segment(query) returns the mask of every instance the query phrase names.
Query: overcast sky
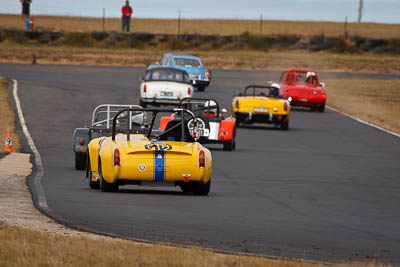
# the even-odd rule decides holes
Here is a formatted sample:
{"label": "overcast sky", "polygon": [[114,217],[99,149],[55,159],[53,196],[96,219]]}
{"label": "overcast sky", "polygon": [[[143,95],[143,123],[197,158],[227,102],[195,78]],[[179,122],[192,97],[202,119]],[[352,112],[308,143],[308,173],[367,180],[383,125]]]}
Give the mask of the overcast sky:
{"label": "overcast sky", "polygon": [[[140,1],[129,1],[134,9],[134,17],[149,18],[176,18],[180,9],[183,18],[208,18],[259,19],[261,13],[265,19],[282,20],[340,21],[342,22],[347,15],[349,21],[357,21],[359,0],[237,0],[198,0],[194,1],[184,0],[142,0]],[[106,17],[120,17],[120,10],[125,1],[105,0],[70,0],[66,1],[54,0],[33,0],[31,11],[33,15],[38,14],[81,16],[101,17],[105,7]],[[400,0],[364,0],[364,10],[363,21],[389,23],[400,23]],[[17,14],[21,12],[21,5],[19,0],[0,0],[0,13],[8,13]]]}

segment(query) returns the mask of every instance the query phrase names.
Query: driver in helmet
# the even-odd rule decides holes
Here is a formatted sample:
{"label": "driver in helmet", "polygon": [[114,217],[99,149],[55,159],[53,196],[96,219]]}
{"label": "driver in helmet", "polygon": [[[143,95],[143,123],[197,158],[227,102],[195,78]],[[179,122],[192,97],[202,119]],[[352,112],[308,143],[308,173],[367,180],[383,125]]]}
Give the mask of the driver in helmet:
{"label": "driver in helmet", "polygon": [[[131,127],[141,127],[144,123],[145,112],[139,112],[141,113],[132,114],[131,117]],[[128,114],[127,116],[128,111],[122,113],[121,114],[118,118],[117,123],[122,123],[128,119]]]}
{"label": "driver in helmet", "polygon": [[213,100],[207,100],[204,105],[204,112],[203,116],[208,117],[216,117],[217,113],[217,103]]}
{"label": "driver in helmet", "polygon": [[306,77],[306,82],[309,83],[313,84],[317,84],[317,80],[316,76],[314,72],[307,72]]}
{"label": "driver in helmet", "polygon": [[279,96],[280,85],[276,83],[273,83],[269,86],[271,86],[270,89],[268,97],[275,98],[281,98],[280,94]]}

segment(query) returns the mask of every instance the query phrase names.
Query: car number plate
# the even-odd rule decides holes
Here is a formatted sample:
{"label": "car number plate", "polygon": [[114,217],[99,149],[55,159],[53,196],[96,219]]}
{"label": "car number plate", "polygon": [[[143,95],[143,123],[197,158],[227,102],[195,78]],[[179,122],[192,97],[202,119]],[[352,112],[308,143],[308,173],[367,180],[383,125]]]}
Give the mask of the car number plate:
{"label": "car number plate", "polygon": [[254,112],[257,112],[268,113],[269,109],[268,111],[268,108],[254,108]]}
{"label": "car number plate", "polygon": [[159,96],[156,98],[169,99],[179,99],[176,97],[174,97],[174,93],[173,92],[161,91]]}
{"label": "car number plate", "polygon": [[308,102],[308,99],[304,98],[303,99],[302,97],[301,102]]}
{"label": "car number plate", "polygon": [[[198,136],[202,136],[206,137],[209,136],[209,130],[207,129],[197,129],[196,133],[197,133]],[[193,135],[193,129],[189,129],[190,134]]]}
{"label": "car number plate", "polygon": [[160,94],[160,96],[171,97],[173,97],[173,92],[161,91]]}

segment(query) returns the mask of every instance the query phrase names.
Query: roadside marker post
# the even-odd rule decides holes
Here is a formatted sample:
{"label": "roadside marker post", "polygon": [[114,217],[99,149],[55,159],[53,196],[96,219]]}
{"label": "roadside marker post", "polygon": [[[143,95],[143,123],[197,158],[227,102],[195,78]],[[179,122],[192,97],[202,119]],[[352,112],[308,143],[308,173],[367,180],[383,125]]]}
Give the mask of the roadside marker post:
{"label": "roadside marker post", "polygon": [[13,152],[12,141],[11,135],[11,131],[9,130],[8,129],[7,135],[5,139],[4,152],[11,152],[9,153]]}

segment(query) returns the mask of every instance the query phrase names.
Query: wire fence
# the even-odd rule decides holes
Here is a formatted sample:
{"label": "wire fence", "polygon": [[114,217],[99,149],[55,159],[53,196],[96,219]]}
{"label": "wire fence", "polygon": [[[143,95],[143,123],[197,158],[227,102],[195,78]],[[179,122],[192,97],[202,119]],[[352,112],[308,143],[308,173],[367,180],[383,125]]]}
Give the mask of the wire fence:
{"label": "wire fence", "polygon": [[[247,3],[236,1],[218,1],[204,0],[201,2],[187,2],[183,4],[179,1],[172,1],[166,2],[152,0],[154,1],[140,1],[142,2],[131,1],[134,12],[133,16],[137,18],[194,19],[220,19],[253,20],[266,20],[323,21],[330,21],[343,22],[346,16],[349,22],[357,22],[359,18],[360,4],[363,0],[351,0],[345,5],[339,1],[325,1],[319,4],[315,1],[283,0],[274,3],[261,0],[253,0]],[[117,2],[106,0],[92,0],[82,1],[74,0],[58,2],[47,0],[33,0],[31,7],[31,15],[38,15],[74,16],[85,17],[96,17],[101,18],[105,12],[105,18],[121,18],[121,11],[124,1]],[[370,0],[362,5],[363,12],[362,17],[364,22],[370,21],[388,23],[400,23],[400,18],[398,14],[400,11],[400,1],[395,1],[382,5],[379,0]],[[22,9],[21,4],[19,0],[5,0],[0,7],[0,13],[20,14]]]}

